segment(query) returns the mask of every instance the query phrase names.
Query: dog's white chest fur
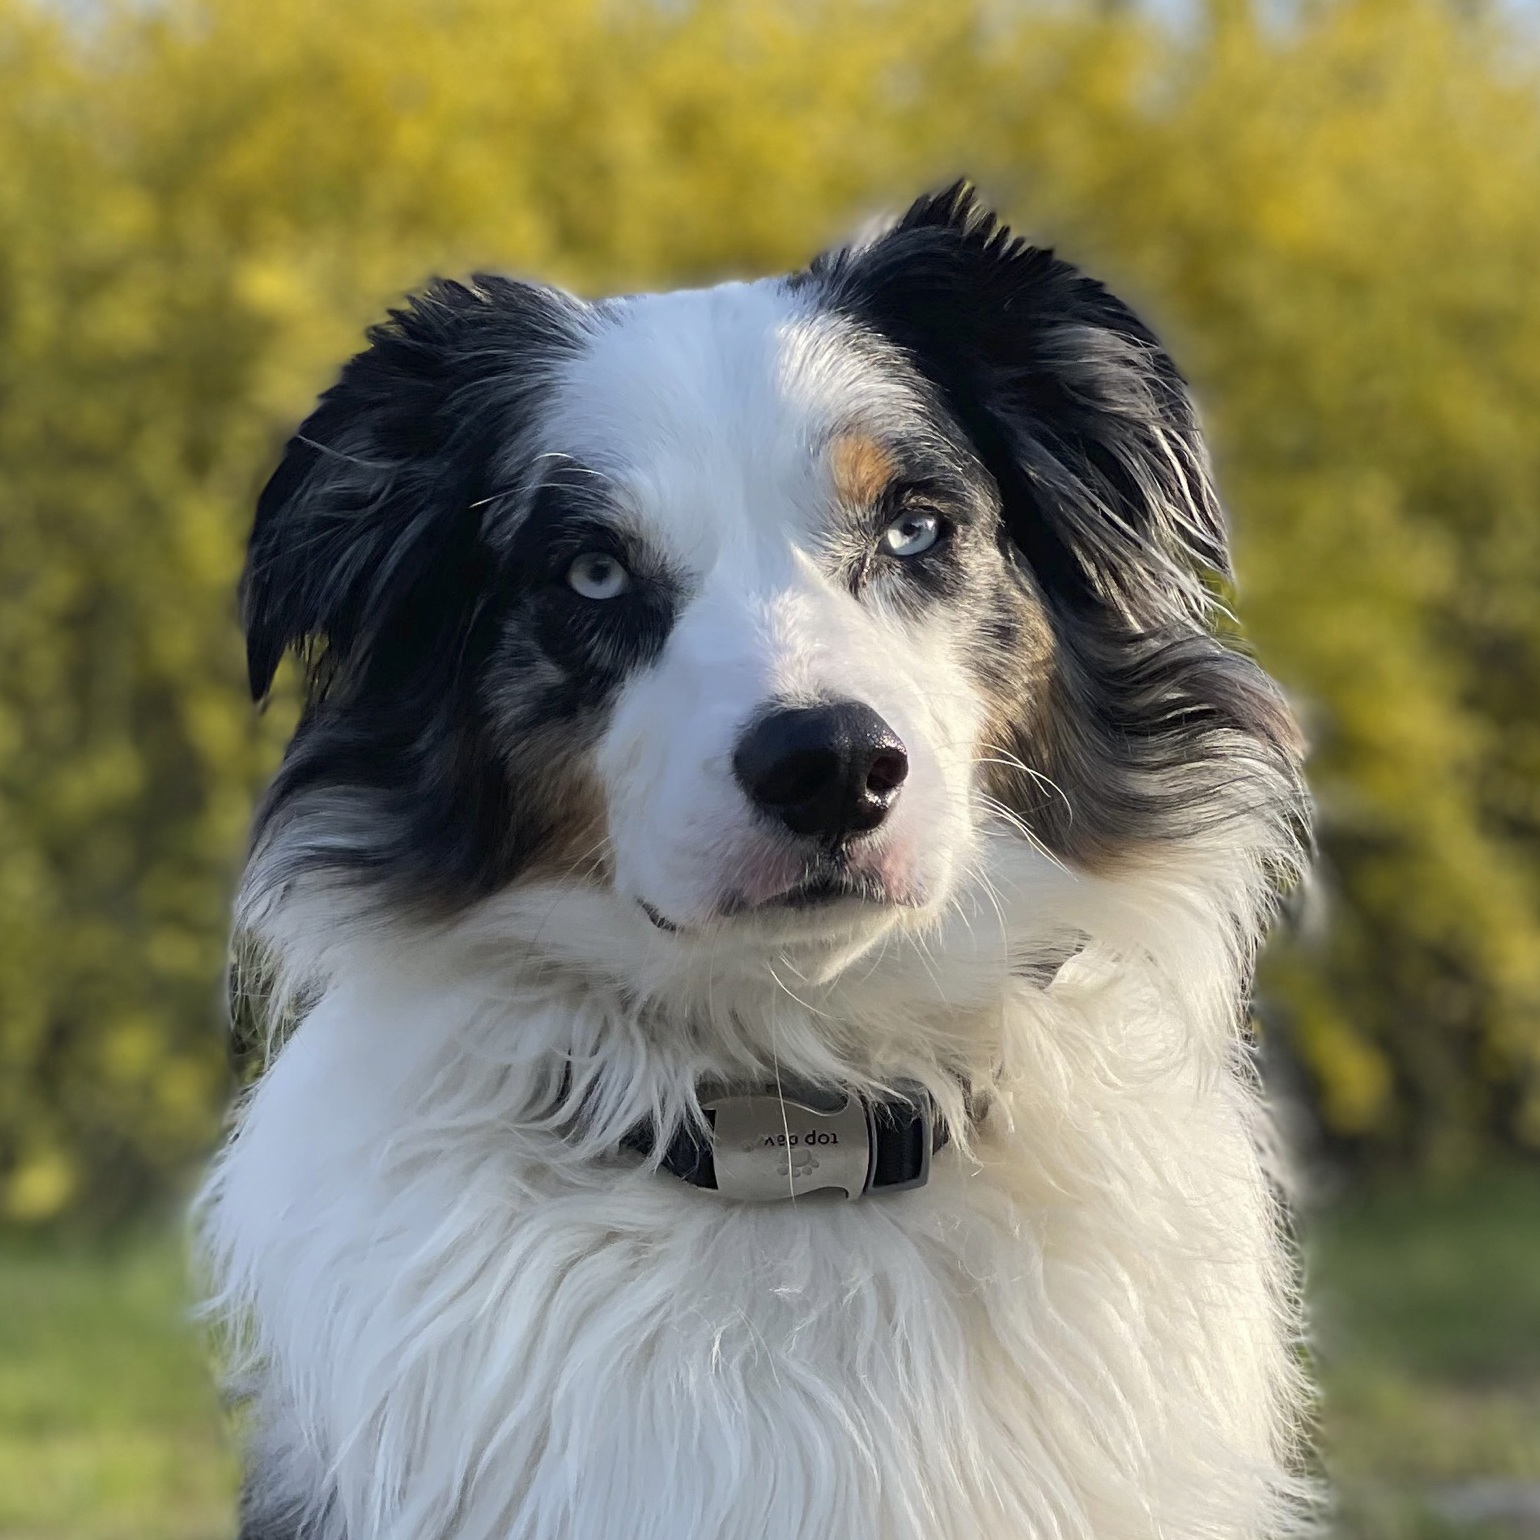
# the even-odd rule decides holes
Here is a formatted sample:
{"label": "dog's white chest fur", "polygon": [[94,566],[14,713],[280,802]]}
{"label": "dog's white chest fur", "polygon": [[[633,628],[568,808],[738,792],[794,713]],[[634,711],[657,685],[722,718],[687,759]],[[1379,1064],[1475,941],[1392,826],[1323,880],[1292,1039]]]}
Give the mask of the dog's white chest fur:
{"label": "dog's white chest fur", "polygon": [[1048,991],[1020,985],[997,1016],[1009,1067],[972,1153],[941,1151],[926,1189],[851,1203],[736,1204],[624,1160],[566,1161],[560,1134],[518,1124],[531,1054],[568,1008],[559,995],[502,1007],[415,981],[376,958],[367,978],[334,987],[262,1083],[210,1189],[211,1224],[231,1307],[255,1320],[268,1508],[304,1505],[325,1540],[782,1540],[956,1540],[1000,1536],[1241,1536],[1269,1532],[1289,1482],[1274,1462],[1281,1386],[1275,1240],[1254,1144],[1251,1096],[1222,1058],[1196,1064],[1186,1025],[1163,1017],[1147,991],[1075,960]]}

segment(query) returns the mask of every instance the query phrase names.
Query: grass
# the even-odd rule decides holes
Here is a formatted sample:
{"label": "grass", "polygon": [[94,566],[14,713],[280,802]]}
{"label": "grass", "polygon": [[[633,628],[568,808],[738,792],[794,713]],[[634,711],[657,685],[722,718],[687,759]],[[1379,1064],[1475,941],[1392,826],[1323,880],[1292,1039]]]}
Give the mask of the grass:
{"label": "grass", "polygon": [[[1335,1528],[1344,1540],[1477,1540],[1525,1532],[1456,1521],[1448,1495],[1479,1478],[1540,1482],[1540,1169],[1491,1171],[1445,1193],[1364,1196],[1339,1203],[1308,1227],[1319,1372],[1326,1388],[1322,1447],[1341,1500]],[[202,1350],[188,1324],[180,1251],[161,1237],[103,1252],[40,1247],[0,1237],[0,1540],[230,1540],[235,1470]]]}
{"label": "grass", "polygon": [[0,1536],[5,1540],[228,1540],[234,1533],[235,1472],[216,1396],[200,1345],[189,1324],[180,1248],[161,1238],[104,1252],[32,1246],[0,1237]]}
{"label": "grass", "polygon": [[1484,1172],[1442,1192],[1385,1194],[1340,1203],[1313,1223],[1308,1250],[1319,1374],[1325,1390],[1321,1446],[1339,1495],[1342,1530],[1376,1540],[1486,1533],[1540,1535],[1540,1515],[1528,1527],[1459,1525],[1438,1512],[1479,1479],[1540,1485],[1540,1169],[1515,1167]]}

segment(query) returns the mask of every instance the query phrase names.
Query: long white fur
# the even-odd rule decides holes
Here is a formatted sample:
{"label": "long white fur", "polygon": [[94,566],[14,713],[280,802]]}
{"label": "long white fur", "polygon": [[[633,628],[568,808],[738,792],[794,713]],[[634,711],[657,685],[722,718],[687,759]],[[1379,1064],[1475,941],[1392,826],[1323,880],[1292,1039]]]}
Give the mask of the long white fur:
{"label": "long white fur", "polygon": [[[592,356],[571,391],[593,409],[551,426],[553,449],[592,457],[607,442],[646,519],[700,528],[732,555],[696,554],[701,625],[721,642],[765,595],[856,630],[831,667],[881,693],[922,763],[919,788],[952,812],[907,832],[927,896],[916,910],[821,937],[800,930],[768,944],[725,923],[665,937],[638,910],[635,886],[667,868],[665,803],[681,774],[707,802],[713,757],[649,759],[648,732],[688,746],[701,714],[739,722],[757,701],[703,703],[676,648],[617,710],[604,762],[614,847],[638,852],[612,888],[556,879],[517,886],[442,927],[411,926],[322,883],[265,885],[257,852],[240,925],[275,967],[275,1002],[315,1002],[249,1097],[199,1205],[217,1313],[240,1341],[266,1512],[292,1508],[315,1540],[1237,1540],[1293,1528],[1303,1492],[1292,1471],[1301,1405],[1289,1261],[1264,1163],[1265,1117],[1240,1034],[1242,996],[1290,833],[1241,787],[1229,827],[1110,877],[1066,872],[976,798],[959,747],[978,719],[941,636],[918,639],[907,680],[875,672],[898,621],[879,617],[867,638],[791,556],[730,541],[733,498],[806,505],[773,458],[750,467],[680,437],[689,423],[717,423],[716,449],[777,422],[787,467],[822,431],[807,368],[757,399],[766,364],[811,347],[831,400],[849,396],[786,304],[716,298],[674,308]],[[698,1078],[747,1074],[929,1085],[959,1131],[923,1190],[856,1203],[732,1204],[616,1152],[623,1131],[650,1115],[665,1132],[694,1115]],[[752,693],[819,652],[799,622],[727,676]],[[725,823],[669,897],[697,908],[738,834]],[[990,1089],[988,1116],[968,1135],[958,1077]],[[924,700],[955,702],[952,726],[919,709]],[[717,380],[719,333],[739,374]],[[654,391],[623,373],[650,357]],[[657,385],[659,355],[680,377],[677,391]]]}

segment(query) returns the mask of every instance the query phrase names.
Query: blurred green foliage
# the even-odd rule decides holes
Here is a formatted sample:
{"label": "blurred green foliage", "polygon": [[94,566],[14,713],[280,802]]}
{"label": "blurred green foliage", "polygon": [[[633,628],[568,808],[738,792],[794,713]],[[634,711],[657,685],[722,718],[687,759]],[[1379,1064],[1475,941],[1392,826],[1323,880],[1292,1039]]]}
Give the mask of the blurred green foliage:
{"label": "blurred green foliage", "polygon": [[1492,1141],[1540,1143],[1540,294],[1540,70],[1487,8],[1426,0],[1324,0],[1287,15],[1259,0],[1215,0],[1186,23],[1161,25],[1130,7],[932,0],[155,0],[75,12],[36,0],[0,0],[0,1212],[21,1220],[116,1218],[155,1196],[215,1134],[226,1087],[217,1021],[225,910],[252,794],[274,761],[287,714],[256,718],[245,702],[232,596],[253,495],[282,438],[372,317],[430,272],[496,266],[598,291],[776,270],[962,168],[1027,231],[1106,275],[1149,312],[1197,384],[1237,523],[1244,617],[1261,656],[1297,693],[1316,747],[1328,916],[1272,961],[1273,1015],[1331,1135],[1361,1151],[1455,1165]]}

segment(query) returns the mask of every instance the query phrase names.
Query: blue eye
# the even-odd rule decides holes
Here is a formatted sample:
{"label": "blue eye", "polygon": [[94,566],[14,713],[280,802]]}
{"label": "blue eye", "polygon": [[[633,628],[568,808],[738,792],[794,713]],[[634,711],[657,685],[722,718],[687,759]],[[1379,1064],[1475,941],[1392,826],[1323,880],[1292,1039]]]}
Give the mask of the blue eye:
{"label": "blue eye", "polygon": [[884,529],[880,538],[881,545],[888,554],[901,559],[917,556],[932,548],[941,536],[941,521],[937,515],[926,513],[908,513],[897,518]]}
{"label": "blue eye", "polygon": [[631,575],[623,564],[615,558],[602,552],[584,552],[573,561],[566,574],[567,585],[580,596],[590,600],[603,601],[619,597],[631,588]]}

